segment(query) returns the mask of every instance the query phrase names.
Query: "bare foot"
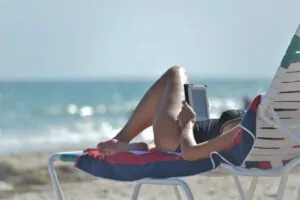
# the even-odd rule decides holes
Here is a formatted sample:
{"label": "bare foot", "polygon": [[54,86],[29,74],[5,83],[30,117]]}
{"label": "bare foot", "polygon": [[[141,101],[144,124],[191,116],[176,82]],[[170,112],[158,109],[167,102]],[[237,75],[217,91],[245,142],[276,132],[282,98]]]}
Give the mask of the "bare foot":
{"label": "bare foot", "polygon": [[130,150],[130,144],[118,141],[119,140],[113,139],[111,139],[104,142],[100,142],[97,146],[97,147],[100,151],[106,155],[113,155],[117,153],[124,152]]}

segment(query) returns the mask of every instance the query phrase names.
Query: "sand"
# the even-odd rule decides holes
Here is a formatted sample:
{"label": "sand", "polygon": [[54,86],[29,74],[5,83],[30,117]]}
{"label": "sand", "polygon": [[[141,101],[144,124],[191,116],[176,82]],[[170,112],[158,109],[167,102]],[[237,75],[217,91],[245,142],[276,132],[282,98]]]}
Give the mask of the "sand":
{"label": "sand", "polygon": [[[55,197],[46,166],[47,159],[52,152],[46,152],[42,153],[37,153],[10,155],[4,155],[0,156],[0,199],[15,200],[32,200],[49,199],[54,200]],[[90,200],[99,199],[117,200],[126,199],[130,199],[132,188],[135,182],[118,182],[101,179],[96,180],[76,170],[69,164],[59,164],[57,167],[58,171],[58,175],[61,181],[66,200],[82,200],[86,199]],[[183,179],[189,184],[196,199],[215,200],[238,199],[238,195],[231,177],[221,177],[193,176]],[[176,199],[172,186],[162,186],[148,185],[142,187],[139,199],[147,200],[166,199]],[[254,199],[261,200],[275,199],[276,192],[278,185],[278,178],[261,178]],[[297,194],[297,188],[300,183],[299,176],[291,175],[285,195],[285,199],[295,199]],[[242,177],[241,180],[245,188],[248,186],[251,179],[247,177]]]}

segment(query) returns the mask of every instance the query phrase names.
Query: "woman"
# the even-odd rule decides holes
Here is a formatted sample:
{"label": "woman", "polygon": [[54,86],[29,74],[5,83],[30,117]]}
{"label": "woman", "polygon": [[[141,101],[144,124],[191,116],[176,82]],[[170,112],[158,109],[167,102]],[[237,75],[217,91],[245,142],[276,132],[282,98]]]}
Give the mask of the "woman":
{"label": "woman", "polygon": [[[164,73],[150,88],[143,97],[139,103],[126,124],[116,136],[112,139],[98,144],[97,148],[106,155],[111,155],[120,152],[135,150],[149,150],[155,147],[158,151],[181,151],[183,158],[187,160],[194,160],[208,157],[212,151],[219,151],[227,147],[231,142],[238,127],[243,112],[239,110],[235,110],[225,111],[219,119],[213,119],[202,122],[196,122],[195,113],[191,107],[184,101],[185,97],[183,84],[187,83],[187,76],[183,68],[177,66],[173,66]],[[154,140],[154,144],[147,144],[143,142],[137,143],[130,143],[131,140],[149,126],[153,126]]]}

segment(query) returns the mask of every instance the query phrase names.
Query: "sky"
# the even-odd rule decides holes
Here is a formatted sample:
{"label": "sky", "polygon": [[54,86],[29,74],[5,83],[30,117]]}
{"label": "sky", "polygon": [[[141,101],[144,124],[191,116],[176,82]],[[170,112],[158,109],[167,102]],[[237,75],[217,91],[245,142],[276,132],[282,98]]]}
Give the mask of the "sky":
{"label": "sky", "polygon": [[296,0],[277,1],[271,0],[253,0],[249,1],[231,0],[222,1],[218,0],[153,0],[149,1],[133,0],[91,0],[87,1],[71,0],[53,0],[49,1],[31,0],[22,1],[12,0],[0,0],[0,80],[13,79],[79,79],[102,78],[134,78],[155,77],[161,75],[169,66],[178,65],[185,67],[190,76],[234,78],[269,77],[273,76],[300,21],[299,7],[300,1]]}

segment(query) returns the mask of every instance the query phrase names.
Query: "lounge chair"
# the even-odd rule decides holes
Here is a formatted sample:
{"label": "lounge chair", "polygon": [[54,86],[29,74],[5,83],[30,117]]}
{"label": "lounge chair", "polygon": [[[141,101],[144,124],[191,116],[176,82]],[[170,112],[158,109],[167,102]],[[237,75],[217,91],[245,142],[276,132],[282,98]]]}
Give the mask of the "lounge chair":
{"label": "lounge chair", "polygon": [[[126,152],[111,156],[104,157],[99,151],[91,151],[87,153],[80,152],[62,152],[54,154],[49,158],[48,165],[50,175],[58,200],[63,200],[63,194],[57,177],[55,172],[54,163],[57,159],[64,162],[72,162],[76,168],[93,176],[111,180],[124,181],[137,181],[132,193],[132,199],[136,200],[141,186],[145,184],[173,185],[177,198],[181,200],[181,196],[177,186],[182,187],[186,194],[189,200],[194,200],[194,197],[187,183],[179,178],[198,174],[202,175],[211,176],[215,175],[222,176],[232,175],[238,190],[240,199],[252,199],[256,188],[258,177],[281,177],[276,199],[279,200],[283,198],[289,174],[300,162],[300,113],[298,109],[300,108],[300,62],[300,30],[299,26],[274,77],[266,94],[255,97],[248,109],[235,136],[230,146],[221,152],[212,152],[209,158],[195,161],[189,161],[183,160],[179,153],[171,152],[159,152],[155,151],[147,152]],[[249,189],[245,193],[237,176],[253,176]],[[298,192],[298,200],[300,200],[300,189]]]}

